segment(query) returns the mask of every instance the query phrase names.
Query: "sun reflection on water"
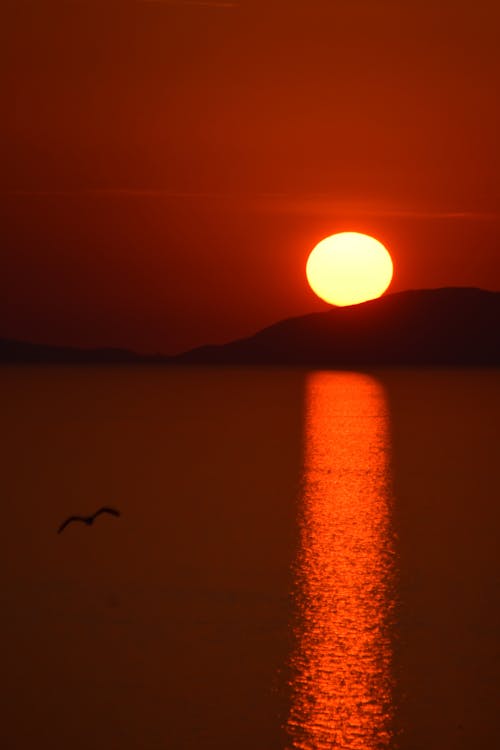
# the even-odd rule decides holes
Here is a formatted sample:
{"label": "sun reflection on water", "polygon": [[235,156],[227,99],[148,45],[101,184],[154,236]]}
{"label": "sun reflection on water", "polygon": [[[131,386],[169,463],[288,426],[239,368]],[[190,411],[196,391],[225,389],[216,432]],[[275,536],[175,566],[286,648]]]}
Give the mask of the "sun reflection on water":
{"label": "sun reflection on water", "polygon": [[314,372],[307,381],[304,480],[300,514],[300,541],[295,570],[295,645],[291,662],[291,707],[287,725],[290,747],[305,750],[340,748],[351,750],[367,750],[390,747],[392,740],[392,694],[390,626],[394,607],[394,548],[390,514],[390,487],[388,467],[388,415],[383,388],[371,376],[354,373]]}

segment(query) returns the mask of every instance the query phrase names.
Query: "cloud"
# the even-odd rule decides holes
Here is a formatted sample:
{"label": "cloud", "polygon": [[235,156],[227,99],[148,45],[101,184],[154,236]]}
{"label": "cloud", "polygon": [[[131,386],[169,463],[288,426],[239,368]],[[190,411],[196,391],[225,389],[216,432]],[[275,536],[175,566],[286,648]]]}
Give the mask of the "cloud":
{"label": "cloud", "polygon": [[239,3],[221,0],[138,0],[139,3],[170,5],[170,6],[197,7],[222,8],[234,8],[239,7]]}
{"label": "cloud", "polygon": [[197,192],[173,191],[165,189],[145,188],[96,188],[92,189],[28,190],[0,190],[0,196],[5,197],[91,197],[95,196],[110,197],[162,197],[168,199],[184,198],[189,199],[199,199],[212,198],[224,200],[233,198],[237,200],[239,196],[231,194],[212,192]]}
{"label": "cloud", "polygon": [[0,190],[0,197],[59,197],[63,198],[110,197],[139,198],[143,197],[160,198],[167,200],[181,200],[202,201],[209,200],[269,213],[284,213],[317,216],[330,215],[340,217],[370,217],[433,220],[479,221],[500,221],[500,212],[457,208],[453,209],[429,208],[418,208],[385,203],[340,200],[328,195],[303,195],[280,193],[246,193],[179,191],[154,188],[120,188],[116,187],[74,190]]}
{"label": "cloud", "polygon": [[494,211],[483,211],[459,208],[446,209],[439,207],[433,209],[425,207],[411,207],[393,204],[389,202],[371,202],[338,200],[335,196],[323,195],[261,195],[262,207],[272,212],[291,213],[315,216],[319,215],[356,216],[418,219],[429,220],[435,219],[473,221],[500,221],[500,212]]}

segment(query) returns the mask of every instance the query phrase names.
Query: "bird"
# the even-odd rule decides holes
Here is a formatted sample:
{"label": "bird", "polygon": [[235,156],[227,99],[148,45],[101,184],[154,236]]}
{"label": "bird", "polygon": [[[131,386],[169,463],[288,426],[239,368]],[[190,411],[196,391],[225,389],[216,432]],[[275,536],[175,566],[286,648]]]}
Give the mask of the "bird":
{"label": "bird", "polygon": [[106,513],[116,517],[118,517],[121,515],[120,511],[110,507],[102,507],[91,515],[87,516],[80,516],[74,515],[67,518],[59,527],[57,533],[60,534],[70,523],[75,522],[81,522],[87,525],[87,526],[91,526],[97,517],[102,514]]}

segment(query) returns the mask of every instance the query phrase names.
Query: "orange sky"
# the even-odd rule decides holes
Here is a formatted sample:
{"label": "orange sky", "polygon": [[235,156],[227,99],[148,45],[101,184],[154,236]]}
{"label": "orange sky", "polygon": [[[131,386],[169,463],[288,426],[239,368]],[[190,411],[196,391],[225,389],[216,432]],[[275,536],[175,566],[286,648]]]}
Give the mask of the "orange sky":
{"label": "orange sky", "polygon": [[374,0],[236,0],[232,1],[102,0],[7,0],[2,6],[3,93],[8,112],[1,119],[0,230],[0,335],[57,343],[124,346],[168,352],[245,335],[278,319],[327,307],[306,286],[304,268],[309,250],[326,234],[347,230],[371,232],[387,245],[396,264],[392,289],[470,284],[500,290],[500,98],[499,6],[495,3]]}

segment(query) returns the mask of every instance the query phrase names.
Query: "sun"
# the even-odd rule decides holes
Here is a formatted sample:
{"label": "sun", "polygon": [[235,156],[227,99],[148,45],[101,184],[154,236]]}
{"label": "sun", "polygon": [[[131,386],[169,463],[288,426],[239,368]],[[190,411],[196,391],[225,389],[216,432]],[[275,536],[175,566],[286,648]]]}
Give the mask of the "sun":
{"label": "sun", "polygon": [[355,232],[341,232],[327,237],[318,243],[309,255],[306,266],[306,276],[313,291],[321,298],[331,304],[339,306],[353,305],[379,297],[386,291],[392,279],[393,273],[393,265],[391,257],[384,245],[371,236]]}

